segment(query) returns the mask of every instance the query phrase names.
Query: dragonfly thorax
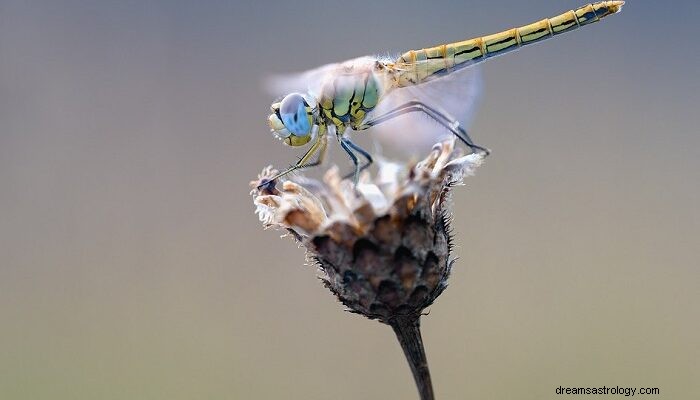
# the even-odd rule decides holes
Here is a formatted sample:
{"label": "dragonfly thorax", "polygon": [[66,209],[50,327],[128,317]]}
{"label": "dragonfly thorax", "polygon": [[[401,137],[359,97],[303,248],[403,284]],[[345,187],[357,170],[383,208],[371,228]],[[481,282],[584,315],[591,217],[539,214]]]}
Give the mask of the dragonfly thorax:
{"label": "dragonfly thorax", "polygon": [[361,125],[367,115],[378,103],[380,96],[380,86],[372,68],[360,70],[352,70],[345,74],[338,74],[327,81],[322,87],[319,99],[319,116],[327,126],[334,126],[341,133],[347,127],[356,128]]}

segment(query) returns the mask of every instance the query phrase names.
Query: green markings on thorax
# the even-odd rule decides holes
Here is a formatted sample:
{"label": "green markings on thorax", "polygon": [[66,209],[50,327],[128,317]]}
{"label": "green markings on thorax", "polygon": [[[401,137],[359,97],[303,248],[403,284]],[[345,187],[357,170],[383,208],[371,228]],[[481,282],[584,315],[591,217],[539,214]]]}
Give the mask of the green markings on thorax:
{"label": "green markings on thorax", "polygon": [[364,120],[366,113],[375,107],[379,99],[379,86],[372,72],[366,72],[359,74],[351,74],[339,75],[324,86],[320,102],[321,110],[323,117],[341,130],[348,124],[355,126]]}

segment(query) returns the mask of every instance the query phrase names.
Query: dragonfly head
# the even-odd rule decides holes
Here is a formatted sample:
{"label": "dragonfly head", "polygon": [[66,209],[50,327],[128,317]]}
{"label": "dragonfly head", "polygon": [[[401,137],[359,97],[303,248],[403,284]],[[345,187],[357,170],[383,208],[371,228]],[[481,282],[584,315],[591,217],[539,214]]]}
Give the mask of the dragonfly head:
{"label": "dragonfly head", "polygon": [[274,103],[271,107],[272,114],[268,117],[268,122],[273,133],[287,144],[291,146],[301,146],[309,142],[312,137],[312,130],[314,123],[314,108],[309,103],[304,96],[298,93],[291,93],[284,97],[281,102]]}

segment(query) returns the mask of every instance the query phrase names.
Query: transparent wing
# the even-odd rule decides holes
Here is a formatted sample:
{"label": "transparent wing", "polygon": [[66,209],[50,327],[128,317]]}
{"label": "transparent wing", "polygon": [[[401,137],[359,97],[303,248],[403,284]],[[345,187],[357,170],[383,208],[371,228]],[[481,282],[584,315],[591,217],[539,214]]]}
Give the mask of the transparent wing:
{"label": "transparent wing", "polygon": [[316,96],[320,95],[322,85],[332,77],[341,74],[350,74],[353,70],[362,71],[370,68],[378,60],[373,57],[365,56],[338,63],[333,63],[303,72],[299,73],[271,76],[265,79],[264,85],[267,91],[274,96],[280,97],[293,92],[307,93]]}
{"label": "transparent wing", "polygon": [[[439,110],[459,122],[461,126],[468,130],[473,118],[482,87],[482,79],[480,70],[476,65],[463,69],[457,70],[438,78],[413,86],[394,89],[382,97],[376,108],[367,116],[367,120],[380,116],[410,101],[417,100]],[[371,128],[366,131],[374,138],[378,139],[382,145],[390,150],[396,150],[403,154],[416,154],[429,150],[439,139],[452,136],[450,132],[422,112],[412,112],[397,117]],[[471,135],[472,139],[479,145],[479,135]]]}

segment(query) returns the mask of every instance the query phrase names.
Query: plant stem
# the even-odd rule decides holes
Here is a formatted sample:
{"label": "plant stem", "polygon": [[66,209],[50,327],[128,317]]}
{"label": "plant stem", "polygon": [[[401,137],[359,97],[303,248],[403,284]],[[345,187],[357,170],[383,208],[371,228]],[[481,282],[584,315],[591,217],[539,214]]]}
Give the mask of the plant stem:
{"label": "plant stem", "polygon": [[391,320],[389,322],[393,329],[404,352],[414,377],[421,400],[434,400],[433,390],[428,366],[420,331],[420,317],[399,317]]}

